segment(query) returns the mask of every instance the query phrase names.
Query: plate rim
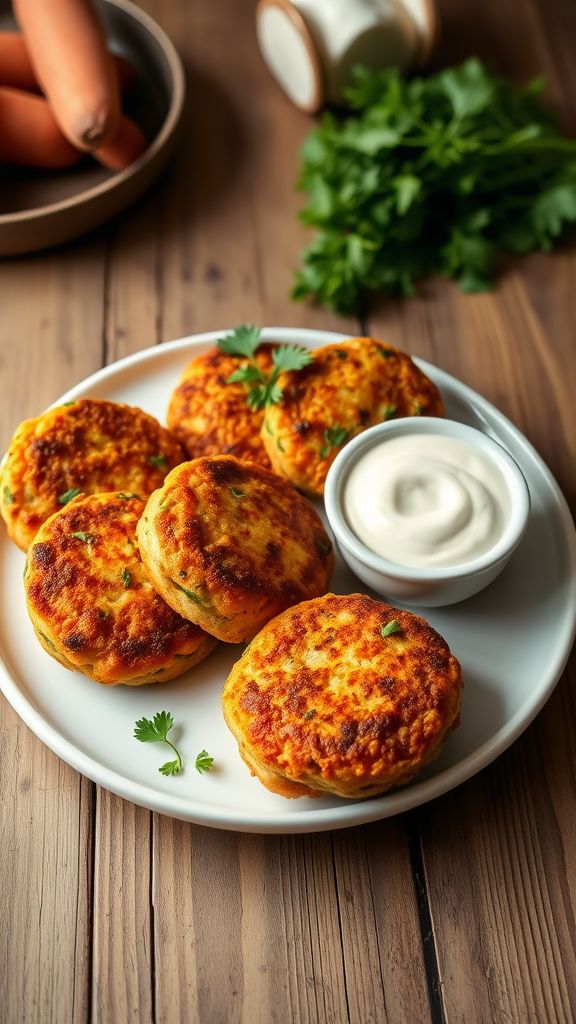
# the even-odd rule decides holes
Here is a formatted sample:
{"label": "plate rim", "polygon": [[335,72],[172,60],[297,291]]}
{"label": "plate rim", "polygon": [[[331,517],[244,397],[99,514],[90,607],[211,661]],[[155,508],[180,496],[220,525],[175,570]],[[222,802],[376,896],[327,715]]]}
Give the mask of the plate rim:
{"label": "plate rim", "polygon": [[[518,428],[488,400],[452,375],[419,357],[412,356],[417,365],[436,382],[452,388],[481,415],[487,412],[503,431],[511,434],[542,472],[553,498],[568,556],[567,582],[571,621],[567,612],[547,675],[534,692],[530,702],[517,710],[496,733],[465,757],[435,776],[366,801],[347,801],[334,807],[312,810],[239,815],[233,808],[202,804],[199,813],[196,801],[173,794],[166,794],[129,779],[84,753],[50,724],[23,694],[0,653],[0,689],[17,714],[38,738],[58,756],[92,781],[127,800],[153,811],[196,824],[244,833],[277,834],[311,833],[355,826],[394,816],[425,804],[464,783],[500,756],[529,726],[554,691],[567,662],[576,632],[576,534],[567,502],[551,471],[532,444]],[[181,350],[199,347],[229,332],[231,327],[194,334],[143,349],[102,368],[80,381],[51,404],[57,405],[128,370]],[[313,347],[349,338],[349,334],[308,328],[269,327],[262,329],[263,340],[278,340],[279,336],[293,343],[302,342]],[[487,418],[486,427],[493,429]]]}

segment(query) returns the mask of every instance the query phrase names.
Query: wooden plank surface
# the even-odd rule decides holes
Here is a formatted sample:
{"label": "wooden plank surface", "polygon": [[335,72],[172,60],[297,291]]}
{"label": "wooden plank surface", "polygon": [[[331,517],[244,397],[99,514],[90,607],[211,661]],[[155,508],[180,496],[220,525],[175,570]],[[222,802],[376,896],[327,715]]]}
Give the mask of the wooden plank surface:
{"label": "wooden plank surface", "polygon": [[[195,827],[136,808],[85,781],[38,742],[2,699],[0,732],[0,1021],[138,1021],[261,1024],[268,1022],[451,1022],[570,1021],[576,1011],[575,707],[573,671],[523,738],[497,763],[457,791],[412,814],[342,833],[294,837],[243,836]],[[185,59],[190,86],[182,147],[161,182],[132,210],[94,235],[55,252],[0,263],[0,370],[3,388],[0,429],[4,446],[18,420],[38,412],[71,385],[105,363],[169,338],[244,322],[313,326],[356,333],[360,325],[288,300],[292,272],[307,235],[297,221],[297,150],[312,121],[293,109],[271,80],[258,57],[253,28],[254,0],[212,0],[209,4],[148,0],[142,5],[169,31]],[[576,283],[576,255],[569,249],[553,256],[534,255],[513,268],[490,295],[462,296],[450,283],[431,281],[415,299],[375,304],[368,328],[470,383],[511,417],[546,458],[568,495],[574,498],[574,331],[572,309]],[[575,6],[568,0],[487,1],[479,7],[444,0],[441,62],[479,51],[520,81],[544,70],[550,79],[550,94],[568,126],[576,123]]]}

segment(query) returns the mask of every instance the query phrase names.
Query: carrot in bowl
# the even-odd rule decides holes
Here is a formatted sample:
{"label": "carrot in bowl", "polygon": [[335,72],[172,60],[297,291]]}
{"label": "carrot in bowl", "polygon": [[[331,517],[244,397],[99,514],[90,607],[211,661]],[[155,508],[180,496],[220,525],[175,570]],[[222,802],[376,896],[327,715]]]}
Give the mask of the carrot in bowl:
{"label": "carrot in bowl", "polygon": [[[33,92],[39,92],[40,88],[30,58],[23,34],[15,31],[0,31],[0,85],[23,89]],[[126,58],[118,54],[110,54],[122,89],[128,89],[134,84],[134,69]]]}
{"label": "carrot in bowl", "polygon": [[0,33],[0,84],[33,92],[38,92],[39,88],[26,47],[23,37],[20,33],[4,31]]}
{"label": "carrot in bowl", "polygon": [[43,98],[28,92],[7,87],[0,87],[0,162],[38,168],[54,169],[68,167],[80,161],[83,154],[73,147],[60,131],[48,102]]}
{"label": "carrot in bowl", "polygon": [[59,127],[70,142],[80,150],[91,151],[104,144],[115,134],[120,118],[120,104],[118,78],[107,50],[103,31],[94,8],[88,0],[13,0],[14,13],[22,31],[35,75],[52,108]]}
{"label": "carrot in bowl", "polygon": [[135,161],[145,150],[147,143],[144,134],[134,121],[125,116],[121,116],[120,122],[116,133],[107,143],[94,151],[92,155],[102,164],[112,170],[117,171],[123,170]]}

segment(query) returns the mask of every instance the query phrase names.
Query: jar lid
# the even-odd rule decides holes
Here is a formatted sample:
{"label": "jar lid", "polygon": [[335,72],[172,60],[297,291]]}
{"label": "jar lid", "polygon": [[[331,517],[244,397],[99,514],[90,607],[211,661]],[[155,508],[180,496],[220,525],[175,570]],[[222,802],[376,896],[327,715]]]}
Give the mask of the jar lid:
{"label": "jar lid", "polygon": [[316,6],[308,0],[259,0],[256,10],[256,30],[261,53],[269,69],[293,103],[305,112],[316,113],[327,102],[340,103],[354,63],[364,63],[372,67],[394,64],[405,71],[423,67],[435,43],[437,34],[437,14],[435,0],[381,0],[382,9],[363,0],[317,0]]}
{"label": "jar lid", "polygon": [[306,112],[314,113],[320,109],[324,101],[324,87],[320,59],[315,42],[303,17],[289,0],[259,0],[256,12],[256,23],[258,40],[263,57],[271,72],[295,105]]}

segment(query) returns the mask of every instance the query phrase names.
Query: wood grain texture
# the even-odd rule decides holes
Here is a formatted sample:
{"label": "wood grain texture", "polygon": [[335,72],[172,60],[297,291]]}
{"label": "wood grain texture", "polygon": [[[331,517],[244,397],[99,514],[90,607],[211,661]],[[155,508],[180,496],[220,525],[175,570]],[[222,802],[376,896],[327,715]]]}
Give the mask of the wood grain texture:
{"label": "wood grain texture", "polygon": [[[576,999],[576,937],[574,897],[576,833],[573,808],[576,799],[573,672],[568,672],[537,721],[508,754],[474,780],[416,814],[437,962],[441,1015],[449,1022],[572,1021]],[[576,283],[576,256],[572,248],[552,254],[534,254],[512,265],[491,294],[463,296],[451,282],[427,281],[414,301],[379,303],[369,321],[371,330],[443,367],[482,393],[513,420],[543,454],[573,506],[575,495],[576,418],[574,413],[575,331],[565,318]],[[556,2],[550,21],[548,7],[528,0],[517,4],[517,46],[509,46],[510,9],[490,0],[475,11],[474,23],[455,0],[444,0],[445,34],[438,60],[460,58],[473,51],[469,33],[474,30],[476,52],[494,61],[521,83],[543,71],[549,79],[549,96],[568,125],[576,109],[576,82],[573,72],[566,73],[571,25],[576,30],[575,6]]]}
{"label": "wood grain texture", "polygon": [[[0,709],[0,988],[0,1018],[8,1024],[21,1021],[86,1021],[90,999],[90,934],[93,818],[92,785],[56,757],[33,736],[2,697]],[[5,446],[21,418],[38,414],[62,392],[100,366],[102,330],[103,248],[98,241],[89,240],[70,251],[4,263],[0,269],[2,312],[0,319],[0,378],[2,382],[0,433]]]}
{"label": "wood grain texture", "polygon": [[154,977],[152,944],[151,867],[149,832],[151,813],[98,788],[95,812],[94,897],[92,979],[92,1020],[101,1024],[111,1021],[131,1021],[146,1024],[153,1021]]}
{"label": "wood grain texture", "polygon": [[[206,1024],[363,1024],[431,1022],[495,1024],[573,1020],[576,1006],[576,829],[576,708],[573,667],[533,726],[499,762],[457,791],[407,816],[340,833],[290,837],[238,835],[191,826],[135,807],[83,780],[39,743],[2,699],[0,724],[0,1022],[128,1022]],[[300,144],[313,121],[293,108],[270,78],[256,51],[253,0],[145,0],[141,5],[167,29],[183,55],[190,85],[182,144],[164,178],[130,211],[92,236],[55,252],[0,264],[0,375],[3,387],[0,432],[5,445],[19,419],[37,413],[71,385],[104,364],[171,338],[246,322],[357,331],[360,326],[288,299],[299,250],[310,237],[296,219],[301,200],[294,189]],[[375,333],[455,374],[499,406],[533,441],[573,500],[575,447],[573,298],[576,291],[576,254],[568,247],[552,256],[536,254],[511,266],[493,293],[463,297],[451,283],[430,280],[413,300],[375,303],[367,326]],[[576,6],[569,0],[488,0],[477,6],[442,0],[443,34],[437,64],[479,52],[520,82],[543,70],[549,77],[549,95],[569,129],[576,127]]]}

